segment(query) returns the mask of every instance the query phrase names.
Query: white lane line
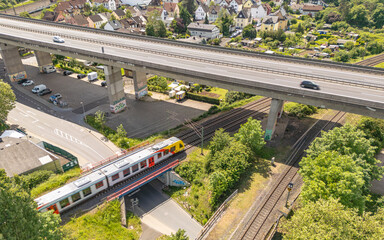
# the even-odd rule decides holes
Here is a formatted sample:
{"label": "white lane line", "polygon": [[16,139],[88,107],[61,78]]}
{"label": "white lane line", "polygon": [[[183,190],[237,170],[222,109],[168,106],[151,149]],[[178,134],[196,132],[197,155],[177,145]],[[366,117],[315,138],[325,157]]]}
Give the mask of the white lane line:
{"label": "white lane line", "polygon": [[36,114],[28,110],[27,112],[26,110],[26,112],[36,116]]}
{"label": "white lane line", "polygon": [[45,129],[44,127],[37,125],[38,128]]}
{"label": "white lane line", "polygon": [[20,121],[18,119],[13,117],[8,117],[14,120],[15,121]]}

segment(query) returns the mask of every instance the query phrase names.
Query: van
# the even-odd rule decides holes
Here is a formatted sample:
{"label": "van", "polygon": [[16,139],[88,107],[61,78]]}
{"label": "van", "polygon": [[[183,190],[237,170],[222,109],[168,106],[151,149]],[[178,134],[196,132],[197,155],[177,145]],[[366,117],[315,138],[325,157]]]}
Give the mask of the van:
{"label": "van", "polygon": [[38,93],[47,88],[44,84],[40,84],[40,85],[35,86],[32,90],[33,93]]}
{"label": "van", "polygon": [[92,81],[96,81],[98,79],[98,75],[97,72],[92,72],[87,75],[88,76],[88,80],[91,82]]}
{"label": "van", "polygon": [[54,66],[50,65],[48,66],[44,66],[43,69],[44,74],[45,73],[49,73],[56,72],[56,70]]}

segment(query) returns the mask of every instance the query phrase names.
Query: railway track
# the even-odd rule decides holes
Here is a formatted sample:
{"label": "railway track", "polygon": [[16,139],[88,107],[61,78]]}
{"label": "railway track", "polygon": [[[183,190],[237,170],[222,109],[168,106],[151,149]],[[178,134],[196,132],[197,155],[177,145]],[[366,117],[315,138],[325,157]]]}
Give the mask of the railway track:
{"label": "railway track", "polygon": [[355,65],[366,66],[373,67],[379,64],[384,62],[384,54],[380,54],[380,55],[375,56],[359,62],[355,63]]}
{"label": "railway track", "polygon": [[313,140],[320,135],[321,131],[328,131],[335,127],[335,125],[343,119],[346,113],[342,112],[338,112],[334,114],[327,114],[320,120],[315,123],[294,145],[287,160],[288,167],[286,167],[268,193],[261,202],[259,206],[252,215],[243,228],[236,237],[236,234],[233,239],[242,239],[246,240],[251,239],[264,239],[270,228],[270,225],[268,221],[269,217],[278,210],[278,202],[284,201],[283,196],[286,190],[288,183],[292,182],[298,173],[300,160],[304,154],[304,150],[308,147]]}

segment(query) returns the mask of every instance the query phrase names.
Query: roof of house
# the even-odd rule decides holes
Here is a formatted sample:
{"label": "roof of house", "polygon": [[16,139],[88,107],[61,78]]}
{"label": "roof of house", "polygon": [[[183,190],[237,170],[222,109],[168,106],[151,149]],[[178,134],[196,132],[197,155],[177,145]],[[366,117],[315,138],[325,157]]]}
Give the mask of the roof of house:
{"label": "roof of house", "polygon": [[236,17],[237,18],[239,18],[244,19],[249,18],[248,12],[247,9],[246,10],[245,8],[241,10]]}
{"label": "roof of house", "polygon": [[170,12],[174,12],[178,6],[177,3],[169,2],[165,2],[163,5],[164,10],[165,10],[170,13]]}
{"label": "roof of house", "polygon": [[277,16],[268,16],[264,18],[262,22],[264,24],[275,24],[279,21],[279,17]]}
{"label": "roof of house", "polygon": [[208,24],[202,24],[194,22],[193,22],[189,24],[187,28],[190,29],[194,29],[202,31],[211,31],[216,28],[218,27],[216,25]]}
{"label": "roof of house", "polygon": [[319,5],[305,4],[304,3],[303,9],[302,7],[303,11],[319,11],[323,10],[323,6]]}
{"label": "roof of house", "polygon": [[216,5],[212,5],[209,9],[209,13],[212,14],[218,14],[221,8],[220,6]]}
{"label": "roof of house", "polygon": [[70,3],[74,8],[76,8],[80,9],[84,8],[84,6],[87,1],[85,0],[71,0]]}
{"label": "roof of house", "polygon": [[83,25],[87,25],[89,24],[87,20],[84,16],[80,15],[75,15],[74,17],[73,15],[74,21],[75,19],[76,24],[81,26]]}
{"label": "roof of house", "polygon": [[115,30],[117,30],[121,28],[122,27],[121,23],[117,20],[114,20],[110,21],[106,24],[108,24]]}
{"label": "roof of house", "polygon": [[93,21],[91,22],[95,22],[94,23],[103,21],[103,19],[98,15],[92,15],[88,17]]}
{"label": "roof of house", "polygon": [[45,15],[41,18],[44,20],[53,21],[55,20],[55,13],[50,11],[47,11],[43,14]]}
{"label": "roof of house", "polygon": [[107,12],[102,13],[96,14],[99,15],[101,17],[103,17],[108,20],[111,18],[111,13]]}
{"label": "roof of house", "polygon": [[61,2],[57,3],[57,7],[55,9],[56,12],[65,11],[71,10],[73,8],[69,1],[64,1],[66,2]]}
{"label": "roof of house", "polygon": [[121,9],[116,9],[118,10],[113,11],[116,15],[120,17],[124,17],[125,16],[125,12]]}
{"label": "roof of house", "polygon": [[135,25],[135,22],[130,18],[124,18],[126,19],[121,19],[120,22],[122,26],[122,28],[129,28],[133,25]]}
{"label": "roof of house", "polygon": [[144,32],[142,29],[138,28],[130,28],[128,29],[122,28],[116,31],[124,33],[137,34],[142,35],[145,33],[145,29]]}
{"label": "roof of house", "polygon": [[206,14],[209,10],[209,7],[208,6],[204,4],[200,4],[199,7],[201,7]]}
{"label": "roof of house", "polygon": [[145,25],[145,21],[146,22],[144,17],[140,16],[134,16],[136,17],[132,17],[131,19],[136,22],[136,23],[141,25]]}

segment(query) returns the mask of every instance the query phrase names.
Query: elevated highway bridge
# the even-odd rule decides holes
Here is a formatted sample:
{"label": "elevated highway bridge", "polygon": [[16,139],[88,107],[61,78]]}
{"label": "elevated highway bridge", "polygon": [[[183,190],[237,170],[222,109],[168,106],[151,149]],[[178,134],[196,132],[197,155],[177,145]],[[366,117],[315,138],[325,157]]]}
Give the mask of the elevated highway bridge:
{"label": "elevated highway bridge", "polygon": [[[270,139],[273,133],[275,123],[284,101],[290,101],[380,118],[384,118],[384,69],[360,66],[284,56],[270,55],[244,51],[178,42],[172,40],[158,39],[149,37],[117,33],[108,31],[4,15],[0,15],[0,48],[7,67],[9,77],[17,80],[23,71],[21,60],[16,57],[14,53],[16,47],[23,47],[35,50],[40,67],[51,63],[49,53],[62,55],[96,62],[106,65],[105,69],[111,106],[111,110],[117,112],[125,106],[123,87],[119,68],[133,70],[134,83],[137,99],[146,93],[146,74],[150,73],[187,81],[265,96],[273,98],[266,134],[266,138]],[[299,83],[304,80],[311,80],[316,82],[322,87],[320,91],[300,88]],[[65,43],[54,43],[51,38],[57,35],[65,39]]]}

